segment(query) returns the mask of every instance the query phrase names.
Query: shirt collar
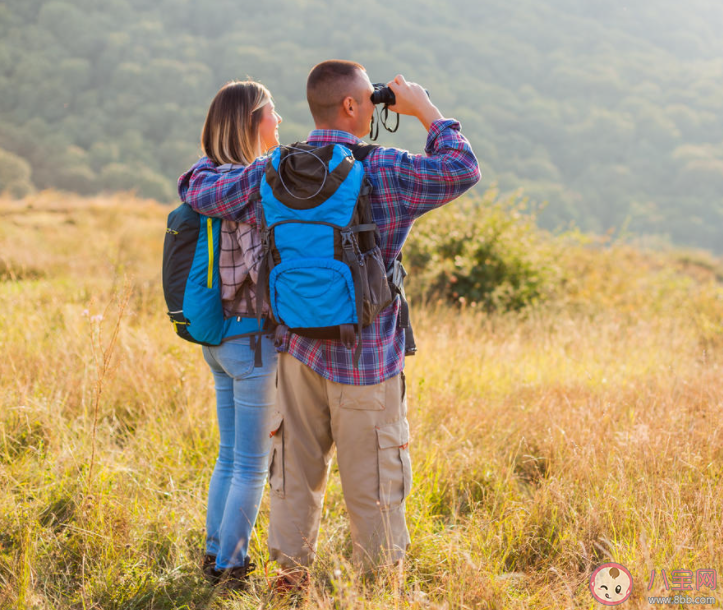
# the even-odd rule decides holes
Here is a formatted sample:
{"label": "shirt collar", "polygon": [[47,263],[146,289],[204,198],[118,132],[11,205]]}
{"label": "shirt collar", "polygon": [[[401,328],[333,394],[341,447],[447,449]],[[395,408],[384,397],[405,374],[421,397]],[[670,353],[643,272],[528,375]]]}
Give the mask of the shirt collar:
{"label": "shirt collar", "polygon": [[361,139],[347,132],[339,130],[325,129],[316,129],[311,131],[307,139],[307,142],[327,143],[352,144],[356,144],[362,142]]}

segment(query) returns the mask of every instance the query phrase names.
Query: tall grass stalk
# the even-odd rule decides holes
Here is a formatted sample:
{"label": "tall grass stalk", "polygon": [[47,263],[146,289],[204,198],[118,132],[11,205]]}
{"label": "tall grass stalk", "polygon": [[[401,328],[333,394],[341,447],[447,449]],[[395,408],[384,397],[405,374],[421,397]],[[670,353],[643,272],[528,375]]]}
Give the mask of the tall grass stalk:
{"label": "tall grass stalk", "polygon": [[86,497],[90,492],[92,486],[95,461],[97,428],[101,399],[105,382],[110,379],[115,369],[113,362],[114,352],[124,313],[132,294],[132,288],[129,280],[125,278],[123,290],[120,295],[115,295],[113,300],[118,300],[117,314],[112,324],[110,337],[107,344],[103,344],[103,323],[107,318],[113,301],[107,304],[100,316],[88,316],[89,339],[95,367],[95,379],[93,391],[93,423],[91,435],[91,455],[88,467],[86,486]]}

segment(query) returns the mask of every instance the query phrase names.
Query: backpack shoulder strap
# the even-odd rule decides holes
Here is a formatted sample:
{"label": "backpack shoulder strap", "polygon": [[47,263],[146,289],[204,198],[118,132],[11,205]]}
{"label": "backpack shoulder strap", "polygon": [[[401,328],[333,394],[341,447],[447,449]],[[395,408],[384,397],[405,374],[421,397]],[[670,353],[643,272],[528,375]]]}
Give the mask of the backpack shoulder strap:
{"label": "backpack shoulder strap", "polygon": [[375,150],[380,147],[380,145],[368,144],[364,142],[360,142],[350,147],[350,148],[355,159],[359,161],[364,161],[370,153],[371,154]]}

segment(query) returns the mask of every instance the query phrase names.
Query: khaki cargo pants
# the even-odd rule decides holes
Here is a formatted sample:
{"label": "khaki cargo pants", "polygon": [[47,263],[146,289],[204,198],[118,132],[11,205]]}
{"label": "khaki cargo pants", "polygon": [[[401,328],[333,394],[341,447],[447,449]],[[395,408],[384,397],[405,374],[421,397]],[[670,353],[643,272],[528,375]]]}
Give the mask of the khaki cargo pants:
{"label": "khaki cargo pants", "polygon": [[269,546],[270,558],[284,568],[310,565],[314,559],[326,484],[333,450],[335,443],[343,492],[350,521],[354,563],[365,568],[394,562],[403,557],[410,541],[405,519],[405,500],[411,489],[412,476],[409,452],[409,435],[403,373],[372,386],[355,386],[336,383],[325,379],[287,353],[280,353],[278,364],[277,412],[272,419],[272,443],[269,465],[270,505]]}

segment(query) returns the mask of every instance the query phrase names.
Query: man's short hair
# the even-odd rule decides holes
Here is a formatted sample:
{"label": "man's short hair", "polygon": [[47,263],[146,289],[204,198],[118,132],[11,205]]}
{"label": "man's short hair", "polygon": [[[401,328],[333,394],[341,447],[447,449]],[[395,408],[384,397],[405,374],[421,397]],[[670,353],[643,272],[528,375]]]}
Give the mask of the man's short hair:
{"label": "man's short hair", "polygon": [[314,66],[310,72],[307,81],[307,99],[312,116],[316,122],[325,122],[334,119],[342,100],[350,95],[356,99],[357,88],[356,84],[359,71],[365,72],[365,68],[360,63],[344,60],[327,60]]}

